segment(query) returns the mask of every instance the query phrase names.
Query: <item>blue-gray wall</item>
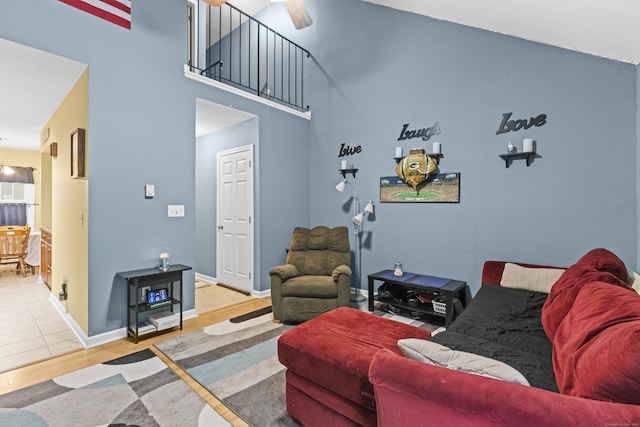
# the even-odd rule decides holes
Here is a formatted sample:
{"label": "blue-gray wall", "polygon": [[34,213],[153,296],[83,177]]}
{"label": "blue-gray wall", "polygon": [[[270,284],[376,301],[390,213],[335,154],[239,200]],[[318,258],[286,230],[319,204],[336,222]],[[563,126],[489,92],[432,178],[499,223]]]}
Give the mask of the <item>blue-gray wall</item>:
{"label": "blue-gray wall", "polygon": [[[0,8],[0,37],[80,61],[89,64],[89,180],[89,336],[124,327],[126,323],[126,296],[124,286],[114,279],[115,272],[156,266],[159,251],[171,252],[171,262],[195,265],[195,99],[200,98],[247,111],[261,117],[259,132],[260,149],[257,153],[256,204],[256,290],[268,289],[268,268],[283,261],[280,253],[288,244],[292,226],[307,225],[309,220],[308,194],[309,190],[308,121],[185,78],[182,65],[186,62],[185,2],[180,0],[134,1],[132,7],[132,29],[128,31],[56,1],[36,0],[32,2],[3,2]],[[194,308],[194,270],[186,274],[184,309]],[[185,204],[185,218],[167,218],[167,204]],[[143,186],[150,183],[156,185],[156,197],[150,201],[143,198]],[[290,199],[303,201],[295,210],[285,202]],[[298,159],[286,168],[280,166],[285,159]],[[272,218],[264,224],[261,218]]]}
{"label": "blue-gray wall", "polygon": [[[636,66],[629,65],[355,1],[307,0],[315,23],[308,47],[315,59],[309,90],[313,114],[310,137],[312,163],[311,224],[348,225],[353,212],[343,212],[342,205],[351,194],[336,192],[339,145],[362,146],[362,152],[347,158],[360,170],[354,180],[358,197],[377,201],[374,221],[364,223],[365,230],[371,232],[370,246],[363,251],[362,276],[393,266],[393,261],[402,261],[406,270],[466,280],[475,292],[479,285],[482,263],[489,258],[568,266],[592,247],[607,247],[619,255],[631,269],[637,262],[636,136]],[[461,173],[461,199],[459,204],[407,204],[379,203],[379,177],[395,174],[394,146],[430,148],[433,139],[442,143],[444,157],[439,170]],[[528,168],[523,161],[515,161],[508,170],[498,155],[504,153],[509,140],[521,146],[523,137],[536,138],[540,157]],[[519,119],[547,113],[547,125],[496,136],[503,114],[509,112]],[[419,140],[397,141],[402,125],[409,122],[414,129],[431,126],[436,120],[443,132],[426,143]]]}
{"label": "blue-gray wall", "polygon": [[[306,120],[183,77],[186,54],[184,0],[134,0],[131,32],[54,1],[38,0],[3,2],[0,8],[0,37],[61,55],[89,64],[90,121],[89,140],[90,199],[89,230],[89,336],[125,326],[125,289],[114,282],[114,272],[153,266],[160,251],[170,251],[173,262],[196,265],[195,98],[203,98],[259,116],[256,191],[256,290],[268,290],[268,268],[282,262],[294,225],[350,225],[352,213],[342,209],[351,192],[336,192],[339,145],[362,145],[362,152],[349,158],[360,169],[354,182],[359,198],[376,200],[375,221],[364,222],[371,239],[363,254],[363,275],[391,266],[398,259],[410,270],[466,280],[477,290],[483,260],[493,258],[561,265],[570,264],[592,247],[604,246],[619,254],[631,269],[637,267],[637,206],[638,70],[635,66],[593,57],[393,10],[355,0],[306,0],[315,24],[298,32],[278,13],[273,13],[285,34],[312,52],[313,60],[305,65],[307,95],[314,118]],[[461,202],[457,204],[379,204],[379,177],[394,174],[393,147],[423,145],[415,140],[398,143],[397,138],[404,122],[420,128],[439,120],[444,156],[440,170],[461,173]],[[509,140],[520,143],[526,135],[537,139],[540,156],[529,168],[520,160],[507,169],[500,158]],[[545,126],[503,135],[495,135],[503,113],[508,112],[521,119],[542,113],[549,115]],[[185,204],[185,218],[166,218],[167,204]],[[194,308],[193,271],[187,274],[186,309]],[[148,183],[156,184],[156,198],[145,201],[142,187]]]}

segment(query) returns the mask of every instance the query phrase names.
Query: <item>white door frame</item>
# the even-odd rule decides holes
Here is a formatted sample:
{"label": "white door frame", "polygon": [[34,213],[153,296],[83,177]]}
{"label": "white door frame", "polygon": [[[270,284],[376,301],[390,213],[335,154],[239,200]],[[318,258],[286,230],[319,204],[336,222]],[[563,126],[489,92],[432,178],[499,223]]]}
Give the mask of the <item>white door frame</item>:
{"label": "white door frame", "polygon": [[[216,206],[216,276],[221,283],[244,292],[252,293],[254,289],[254,236],[255,232],[254,209],[254,189],[255,185],[254,162],[254,145],[251,144],[216,153],[217,179]],[[246,193],[246,210],[244,214],[246,230],[246,240],[243,245],[244,253],[238,253],[238,247],[233,248],[233,273],[227,275],[224,270],[225,250],[229,253],[228,248],[224,248],[224,228],[225,224],[224,215],[223,173],[219,164],[223,157],[242,153],[247,152],[249,163],[247,171],[248,177],[248,187]],[[237,267],[242,256],[242,261],[246,266],[246,271],[239,272]],[[227,223],[227,228],[236,225]]]}

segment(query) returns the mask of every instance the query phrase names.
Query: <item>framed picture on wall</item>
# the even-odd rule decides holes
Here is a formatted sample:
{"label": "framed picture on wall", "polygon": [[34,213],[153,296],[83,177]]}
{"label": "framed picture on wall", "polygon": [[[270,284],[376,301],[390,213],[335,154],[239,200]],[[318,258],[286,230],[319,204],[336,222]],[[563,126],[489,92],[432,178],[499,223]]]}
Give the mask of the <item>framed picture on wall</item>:
{"label": "framed picture on wall", "polygon": [[85,177],[85,130],[78,127],[71,135],[71,178]]}
{"label": "framed picture on wall", "polygon": [[405,203],[459,203],[460,199],[460,173],[441,173],[439,174],[432,174],[424,181],[417,186],[417,193],[411,186],[406,184],[400,177],[396,176],[380,177],[380,201],[384,203],[386,202]]}

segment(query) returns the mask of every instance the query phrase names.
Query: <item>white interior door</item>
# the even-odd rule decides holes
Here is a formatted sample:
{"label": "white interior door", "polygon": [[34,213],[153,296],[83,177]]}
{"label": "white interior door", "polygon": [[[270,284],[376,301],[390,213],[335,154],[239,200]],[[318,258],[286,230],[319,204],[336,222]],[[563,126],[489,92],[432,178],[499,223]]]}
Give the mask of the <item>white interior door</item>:
{"label": "white interior door", "polygon": [[254,177],[253,170],[253,145],[250,145],[217,153],[217,236],[216,243],[217,247],[216,274],[218,281],[223,284],[249,293],[253,290],[254,230],[253,219],[254,209],[253,198]]}

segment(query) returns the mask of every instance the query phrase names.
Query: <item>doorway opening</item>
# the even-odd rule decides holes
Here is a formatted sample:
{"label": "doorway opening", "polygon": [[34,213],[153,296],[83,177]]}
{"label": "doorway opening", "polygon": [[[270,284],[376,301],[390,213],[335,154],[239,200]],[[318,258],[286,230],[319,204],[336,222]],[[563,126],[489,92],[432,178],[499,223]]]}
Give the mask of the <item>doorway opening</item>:
{"label": "doorway opening", "polygon": [[[5,300],[13,301],[10,309],[4,315],[6,333],[0,334],[0,372],[84,348],[81,342],[61,313],[66,311],[69,317],[75,319],[73,314],[87,307],[80,302],[79,291],[72,294],[72,298],[58,303],[63,279],[63,272],[78,283],[87,282],[77,278],[87,270],[86,262],[75,256],[75,250],[86,253],[86,246],[77,245],[75,241],[68,246],[64,239],[59,239],[53,252],[57,258],[53,264],[43,261],[40,229],[64,229],[68,223],[66,196],[84,203],[87,197],[78,197],[78,192],[65,185],[66,181],[56,179],[55,168],[66,171],[67,162],[55,162],[53,151],[49,150],[53,143],[63,154],[68,152],[67,134],[62,135],[55,117],[60,108],[69,108],[64,101],[70,92],[88,94],[88,65],[74,60],[0,38],[0,56],[6,61],[0,72],[0,90],[3,115],[0,119],[1,136],[0,157],[4,165],[33,168],[33,195],[17,195],[15,183],[11,188],[11,200],[20,199],[32,212],[27,221],[31,227],[27,253],[32,269],[28,269],[27,276],[17,273],[11,264],[0,267],[0,292]],[[2,189],[2,199],[9,200],[8,187],[5,180]],[[50,267],[55,269],[53,278],[47,275]],[[84,108],[84,104],[77,102],[76,109]],[[75,204],[71,209],[78,213]],[[42,277],[50,277],[46,283]],[[2,225],[25,225],[3,223]]]}
{"label": "doorway opening", "polygon": [[256,165],[254,154],[258,144],[258,116],[202,99],[196,99],[196,157],[195,161],[196,189],[196,256],[195,260],[196,284],[195,302],[198,313],[226,306],[251,298],[253,291],[253,256],[254,252],[253,235],[255,224],[253,209],[254,191],[253,184]]}

